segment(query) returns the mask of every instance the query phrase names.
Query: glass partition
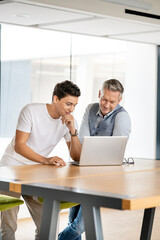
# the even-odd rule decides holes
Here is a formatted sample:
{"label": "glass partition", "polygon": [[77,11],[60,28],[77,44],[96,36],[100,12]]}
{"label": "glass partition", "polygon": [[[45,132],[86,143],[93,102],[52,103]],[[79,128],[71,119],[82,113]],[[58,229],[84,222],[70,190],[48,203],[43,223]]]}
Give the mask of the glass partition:
{"label": "glass partition", "polygon": [[[126,152],[126,156],[155,158],[156,122],[156,46],[149,44],[135,43],[96,37],[79,35],[17,26],[11,25],[2,25],[1,34],[1,46],[2,44],[1,58],[2,62],[1,79],[1,134],[0,142],[1,146],[1,152],[4,151],[6,145],[15,132],[18,115],[22,107],[27,104],[33,102],[51,102],[53,88],[56,83],[65,80],[71,80],[77,84],[81,89],[83,95],[79,98],[79,102],[74,113],[80,127],[81,120],[86,107],[89,103],[98,101],[98,93],[103,81],[112,78],[116,78],[121,81],[125,89],[122,104],[130,114],[132,125],[132,131]],[[61,141],[57,148],[54,150],[54,154],[62,156],[67,162],[69,158],[65,142]],[[60,150],[65,148],[65,152]]]}

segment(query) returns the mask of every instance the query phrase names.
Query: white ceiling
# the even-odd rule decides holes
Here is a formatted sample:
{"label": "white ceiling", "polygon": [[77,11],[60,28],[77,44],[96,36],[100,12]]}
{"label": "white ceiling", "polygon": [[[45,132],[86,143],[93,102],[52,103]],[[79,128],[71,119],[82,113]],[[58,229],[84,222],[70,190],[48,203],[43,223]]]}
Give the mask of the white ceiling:
{"label": "white ceiling", "polygon": [[112,38],[137,41],[140,42],[152,43],[155,44],[160,45],[160,23],[156,21],[156,23],[150,23],[137,20],[136,16],[134,20],[122,18],[118,18],[114,16],[108,16],[96,14],[93,14],[93,12],[76,11],[72,9],[65,8],[61,9],[54,6],[49,5],[45,6],[36,2],[36,4],[25,2],[11,1],[5,0],[0,2],[0,23],[9,23],[19,25],[28,26],[32,26],[47,29],[56,30],[75,33],[86,34],[97,36],[104,36]]}
{"label": "white ceiling", "polygon": [[57,23],[43,24],[38,26],[42,28],[60,30],[69,32],[73,32],[87,34],[99,36],[112,36],[116,35],[116,36],[125,34],[124,35],[136,33],[155,31],[160,30],[160,27],[147,24],[145,24],[130,22],[124,20],[108,19],[89,19],[85,21],[85,22],[81,20],[77,22],[74,21],[70,22],[55,24]]}
{"label": "white ceiling", "polygon": [[39,24],[54,22],[55,23],[68,21],[73,20],[71,21],[91,18],[93,17],[85,14],[82,14],[66,11],[44,7],[28,4],[16,2],[7,2],[6,5],[4,0],[4,4],[0,4],[0,22],[16,24],[20,25],[31,26]]}

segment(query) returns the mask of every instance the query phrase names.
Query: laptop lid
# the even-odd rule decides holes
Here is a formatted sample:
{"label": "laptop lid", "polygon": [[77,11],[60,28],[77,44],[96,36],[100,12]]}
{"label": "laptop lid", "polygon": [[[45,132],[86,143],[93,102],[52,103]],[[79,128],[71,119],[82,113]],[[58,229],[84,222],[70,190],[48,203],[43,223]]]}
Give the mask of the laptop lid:
{"label": "laptop lid", "polygon": [[121,165],[123,162],[124,155],[128,137],[124,136],[85,136],[83,140],[82,148],[81,153],[80,160],[78,164],[79,166],[83,166],[106,165]]}

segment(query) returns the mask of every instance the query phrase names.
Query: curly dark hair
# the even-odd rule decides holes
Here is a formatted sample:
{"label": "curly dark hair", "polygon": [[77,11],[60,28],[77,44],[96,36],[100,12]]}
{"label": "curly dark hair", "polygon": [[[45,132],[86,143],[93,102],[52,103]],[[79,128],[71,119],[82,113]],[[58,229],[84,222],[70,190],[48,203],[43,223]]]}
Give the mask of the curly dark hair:
{"label": "curly dark hair", "polygon": [[67,96],[67,95],[76,96],[74,97],[79,97],[81,94],[79,87],[71,81],[67,80],[62,82],[61,82],[57,84],[56,85],[54,88],[52,97],[52,101],[53,101],[53,97],[56,95],[57,96],[59,100]]}

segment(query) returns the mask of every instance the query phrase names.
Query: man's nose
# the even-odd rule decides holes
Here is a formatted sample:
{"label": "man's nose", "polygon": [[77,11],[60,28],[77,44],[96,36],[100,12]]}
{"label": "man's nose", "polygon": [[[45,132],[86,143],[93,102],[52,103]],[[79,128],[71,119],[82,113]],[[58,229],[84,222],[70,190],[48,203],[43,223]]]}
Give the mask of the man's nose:
{"label": "man's nose", "polygon": [[69,111],[72,112],[73,112],[75,107],[74,106],[70,106]]}
{"label": "man's nose", "polygon": [[105,107],[107,108],[111,105],[110,104],[107,100],[105,103]]}

